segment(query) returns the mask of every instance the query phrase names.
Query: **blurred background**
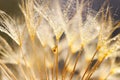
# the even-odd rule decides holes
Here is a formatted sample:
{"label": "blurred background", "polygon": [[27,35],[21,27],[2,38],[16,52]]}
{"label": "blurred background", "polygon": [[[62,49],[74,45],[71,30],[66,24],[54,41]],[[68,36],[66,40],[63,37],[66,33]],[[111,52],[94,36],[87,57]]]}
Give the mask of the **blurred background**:
{"label": "blurred background", "polygon": [[20,16],[22,14],[19,7],[20,0],[0,0],[0,10],[3,10],[4,11],[11,16],[15,16],[13,17],[17,16]]}
{"label": "blurred background", "polygon": [[[0,0],[0,10],[2,10],[9,14],[10,16],[17,17],[15,16],[20,17],[22,14],[20,10],[19,5],[19,4],[21,0]],[[120,0],[109,0],[110,7],[112,14],[113,18],[118,21],[119,19],[120,21]],[[101,6],[105,0],[93,0],[93,3],[92,8],[97,11],[98,11]]]}

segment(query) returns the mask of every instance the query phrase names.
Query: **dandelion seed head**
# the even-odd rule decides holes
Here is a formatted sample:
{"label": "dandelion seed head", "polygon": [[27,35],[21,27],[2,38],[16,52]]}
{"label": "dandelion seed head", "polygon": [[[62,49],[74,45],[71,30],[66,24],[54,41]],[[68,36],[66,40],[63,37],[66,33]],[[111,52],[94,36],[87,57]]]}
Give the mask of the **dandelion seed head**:
{"label": "dandelion seed head", "polygon": [[[119,76],[116,76],[120,73],[119,68],[119,59],[117,58],[120,54],[119,55],[120,47],[120,34],[115,34],[114,31],[119,28],[119,24],[114,26],[114,23],[110,14],[109,7],[103,11],[101,10],[97,12],[93,10],[90,6],[92,2],[91,1],[81,0],[83,1],[75,0],[38,0],[40,1],[34,0],[22,0],[20,7],[22,12],[24,16],[24,20],[23,24],[20,24],[5,13],[0,10],[0,31],[4,33],[13,40],[16,45],[15,51],[4,37],[0,37],[0,67],[1,75],[0,73],[1,80],[52,80],[56,79],[57,80],[90,80],[92,79],[105,80],[103,79],[110,80],[112,79],[119,80]],[[103,4],[102,8],[105,6]]]}

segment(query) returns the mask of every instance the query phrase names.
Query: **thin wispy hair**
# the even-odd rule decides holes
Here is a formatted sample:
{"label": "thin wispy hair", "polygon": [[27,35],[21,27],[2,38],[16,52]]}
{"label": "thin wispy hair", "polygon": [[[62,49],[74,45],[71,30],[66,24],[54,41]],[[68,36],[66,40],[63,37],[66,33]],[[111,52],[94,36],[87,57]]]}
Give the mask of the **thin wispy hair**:
{"label": "thin wispy hair", "polygon": [[[0,36],[0,73],[0,79],[3,80],[55,80],[53,79],[60,80],[94,80],[92,79],[99,80],[119,80],[120,76],[116,76],[120,74],[120,63],[116,63],[116,57],[120,56],[119,51],[120,53],[120,34],[115,35],[113,36],[114,31],[119,28],[120,24],[119,22],[115,25],[111,14],[109,5],[106,7],[108,3],[107,1],[104,3],[98,12],[95,11],[91,8],[87,9],[91,5],[92,1],[81,0],[66,0],[66,3],[62,3],[63,0],[22,0],[19,5],[24,17],[24,22],[21,24],[1,10],[0,12],[0,31],[10,37],[16,45],[15,51],[4,37]],[[85,10],[88,9],[88,11]]]}

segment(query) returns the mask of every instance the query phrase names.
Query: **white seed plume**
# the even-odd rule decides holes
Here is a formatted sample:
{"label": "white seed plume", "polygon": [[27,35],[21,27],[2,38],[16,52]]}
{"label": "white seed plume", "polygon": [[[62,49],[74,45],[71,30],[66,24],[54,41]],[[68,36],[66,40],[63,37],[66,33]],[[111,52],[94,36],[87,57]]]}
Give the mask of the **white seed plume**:
{"label": "white seed plume", "polygon": [[[93,80],[91,79],[100,80],[119,80],[120,76],[116,76],[120,74],[120,53],[119,55],[120,49],[120,34],[113,34],[117,28],[119,29],[120,24],[115,25],[111,15],[110,14],[109,7],[103,11],[101,11],[104,6],[97,12],[90,8],[90,11],[87,12],[86,9],[89,3],[93,3],[91,1],[81,0],[82,1],[76,0],[22,0],[20,7],[23,14],[25,22],[23,24],[19,24],[15,19],[13,19],[3,11],[0,11],[0,31],[5,34],[13,40],[13,43],[9,42],[4,36],[0,34],[0,80],[55,80],[53,79],[60,80]],[[61,3],[65,1],[64,5]],[[14,43],[15,45],[10,45]]]}

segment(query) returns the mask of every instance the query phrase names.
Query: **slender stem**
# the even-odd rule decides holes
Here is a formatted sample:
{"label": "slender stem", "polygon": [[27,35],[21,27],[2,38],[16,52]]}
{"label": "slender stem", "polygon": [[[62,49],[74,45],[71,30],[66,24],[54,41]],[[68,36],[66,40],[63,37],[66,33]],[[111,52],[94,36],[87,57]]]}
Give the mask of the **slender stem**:
{"label": "slender stem", "polygon": [[56,55],[56,80],[58,80],[58,52]]}
{"label": "slender stem", "polygon": [[51,68],[52,80],[54,80],[54,68]]}
{"label": "slender stem", "polygon": [[59,40],[57,39],[56,38],[57,42],[56,40],[56,45],[53,49],[53,52],[55,56],[55,67],[56,65],[55,70],[56,76],[56,80],[58,80],[58,44]]}
{"label": "slender stem", "polygon": [[[65,79],[67,72],[66,70],[69,64],[71,59],[69,59],[69,61],[67,58],[66,63],[63,70],[62,74],[63,78],[63,80],[65,80]],[[68,58],[70,57],[71,58],[71,54],[70,56],[68,52]],[[67,61],[67,59],[68,60],[68,64]]]}
{"label": "slender stem", "polygon": [[74,76],[75,69],[77,65],[77,63],[79,59],[81,53],[83,49],[83,47],[81,47],[81,51],[79,52],[77,57],[75,63],[73,70],[71,73],[70,80],[72,80],[73,74]]}
{"label": "slender stem", "polygon": [[98,51],[98,49],[95,50],[97,51],[95,51],[93,56],[92,56],[91,60],[86,69],[84,74],[83,75],[81,80],[83,80],[85,76],[89,69],[90,65],[92,62],[94,58]]}
{"label": "slender stem", "polygon": [[101,64],[105,58],[107,56],[104,56],[100,62],[98,60],[95,65],[92,69],[90,73],[88,75],[86,79],[88,79],[89,80],[91,76],[95,71]]}
{"label": "slender stem", "polygon": [[56,53],[56,80],[58,80],[58,44],[59,40],[57,40],[57,46],[56,50],[57,48]]}
{"label": "slender stem", "polygon": [[69,53],[68,53],[66,58],[65,61],[64,66],[62,72],[62,80],[64,80],[65,75],[64,74],[66,70],[67,62],[69,57]]}
{"label": "slender stem", "polygon": [[14,80],[18,80],[17,79],[13,73],[11,71],[5,64],[0,61],[0,66],[1,68],[6,74],[7,75]]}
{"label": "slender stem", "polygon": [[89,79],[90,77],[99,65],[100,63],[97,61],[93,69],[90,71],[85,79]]}
{"label": "slender stem", "polygon": [[45,54],[44,57],[44,67],[45,71],[44,69],[46,75],[46,77],[45,75],[46,80],[48,80],[48,76],[46,64]]}
{"label": "slender stem", "polygon": [[0,68],[3,72],[5,76],[6,75],[7,78],[11,80],[12,80],[8,73],[6,72],[2,66],[0,66]]}

